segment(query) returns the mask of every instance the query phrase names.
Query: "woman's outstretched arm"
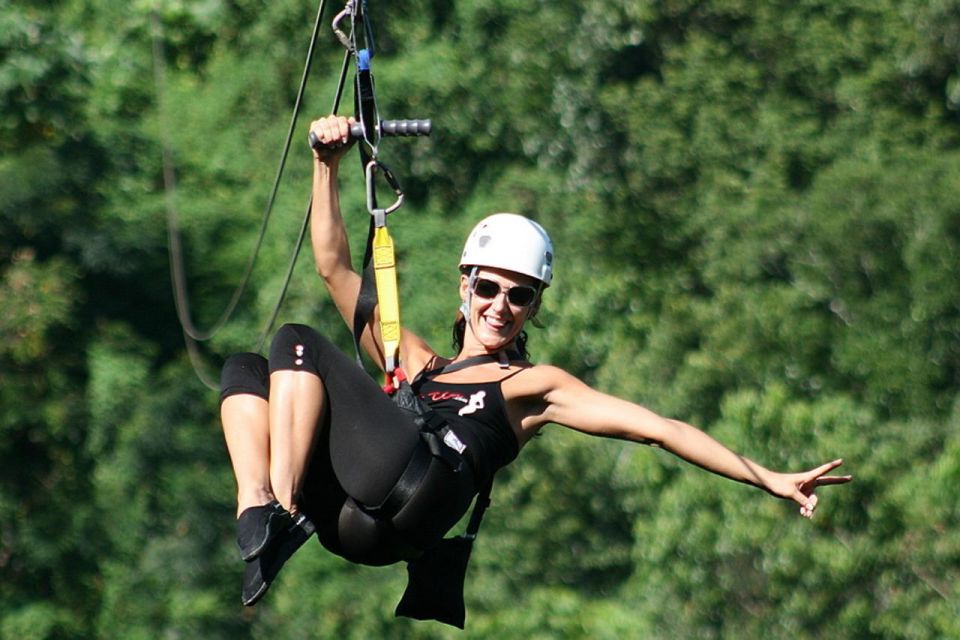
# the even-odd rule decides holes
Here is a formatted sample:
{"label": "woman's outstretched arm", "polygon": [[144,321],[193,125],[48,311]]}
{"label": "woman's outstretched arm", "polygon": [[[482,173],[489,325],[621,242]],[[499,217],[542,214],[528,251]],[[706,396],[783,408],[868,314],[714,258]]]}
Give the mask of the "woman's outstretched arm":
{"label": "woman's outstretched arm", "polygon": [[817,505],[816,487],[849,482],[852,476],[828,476],[829,472],[841,464],[842,460],[835,460],[804,472],[796,473],[775,472],[731,450],[704,432],[682,421],[665,418],[642,406],[595,390],[573,376],[557,368],[537,366],[540,376],[528,376],[542,387],[535,392],[543,395],[542,411],[525,419],[530,428],[553,422],[590,434],[629,440],[663,448],[691,463],[719,475],[760,488],[775,496],[797,502],[804,517],[811,517]]}

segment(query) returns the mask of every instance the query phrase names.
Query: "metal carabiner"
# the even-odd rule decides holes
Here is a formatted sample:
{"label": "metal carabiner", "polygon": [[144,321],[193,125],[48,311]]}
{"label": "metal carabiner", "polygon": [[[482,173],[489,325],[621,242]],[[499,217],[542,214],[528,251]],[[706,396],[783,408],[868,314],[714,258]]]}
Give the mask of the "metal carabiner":
{"label": "metal carabiner", "polygon": [[[346,49],[352,53],[356,51],[354,40],[352,35],[354,30],[353,18],[356,12],[356,0],[349,0],[343,10],[335,16],[332,22],[332,28],[336,36]],[[340,22],[349,16],[351,19],[351,35],[349,36],[343,31],[339,27]]]}
{"label": "metal carabiner", "polygon": [[[367,163],[365,170],[367,202],[368,211],[374,218],[374,226],[381,227],[386,225],[385,216],[400,208],[403,203],[404,195],[395,177],[386,165],[375,158]],[[380,208],[376,206],[375,172],[379,168],[383,173],[385,178],[397,197],[396,201],[388,207]]]}

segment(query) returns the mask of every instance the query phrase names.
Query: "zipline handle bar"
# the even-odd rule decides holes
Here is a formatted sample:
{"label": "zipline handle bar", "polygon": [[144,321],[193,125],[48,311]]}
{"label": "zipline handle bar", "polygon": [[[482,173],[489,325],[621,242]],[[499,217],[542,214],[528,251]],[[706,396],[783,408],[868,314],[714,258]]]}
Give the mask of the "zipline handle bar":
{"label": "zipline handle bar", "polygon": [[[428,119],[422,119],[418,120],[381,120],[379,127],[379,135],[383,137],[388,137],[393,136],[400,137],[429,136],[432,131],[432,121]],[[359,138],[363,136],[363,129],[361,123],[354,123],[351,127],[351,136]]]}
{"label": "zipline handle bar", "polygon": [[[432,121],[428,119],[421,119],[417,120],[381,120],[378,130],[381,137],[416,137],[429,136],[432,131]],[[350,132],[351,138],[363,140],[363,124],[354,122],[351,126]],[[309,134],[310,146],[315,149],[319,149],[323,147],[312,131]]]}

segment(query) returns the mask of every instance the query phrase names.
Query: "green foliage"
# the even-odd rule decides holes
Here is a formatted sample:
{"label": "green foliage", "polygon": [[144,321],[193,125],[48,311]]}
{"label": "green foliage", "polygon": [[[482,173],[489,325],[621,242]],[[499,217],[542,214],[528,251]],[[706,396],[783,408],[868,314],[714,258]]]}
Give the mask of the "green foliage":
{"label": "green foliage", "polygon": [[[408,205],[391,221],[399,249],[404,321],[444,353],[457,303],[455,266],[461,241],[476,219],[493,211],[513,210],[543,221],[556,241],[557,279],[544,298],[547,331],[530,331],[534,359],[564,367],[597,387],[699,425],[739,452],[773,467],[799,469],[842,455],[856,482],[826,491],[813,524],[794,516],[794,507],[690,468],[667,454],[548,428],[500,478],[472,560],[466,590],[469,637],[936,638],[957,636],[960,541],[955,495],[960,476],[960,251],[959,6],[957,2],[710,0],[630,3],[473,0],[395,4],[371,2],[378,47],[375,69],[382,117],[433,117],[436,132],[429,139],[384,141],[381,154],[405,187]],[[170,291],[161,149],[172,154],[194,321],[205,328],[219,318],[252,253],[315,17],[313,7],[294,1],[0,2],[0,638],[325,637],[449,638],[464,635],[436,624],[392,618],[405,580],[403,567],[356,568],[311,544],[286,568],[263,604],[248,612],[236,600],[241,571],[232,543],[233,483],[217,423],[215,395],[204,390],[190,369]],[[324,25],[309,90],[278,200],[237,316],[199,355],[208,370],[230,352],[253,348],[276,301],[309,190],[306,120],[329,111],[342,49]],[[278,320],[316,324],[349,350],[349,337],[303,255]],[[367,222],[360,173],[347,161],[342,181],[343,205],[358,261]]]}
{"label": "green foliage", "polygon": [[[98,636],[153,637],[166,633],[208,637],[234,637],[238,622],[227,605],[236,601],[231,585],[230,561],[235,553],[222,523],[231,521],[233,510],[223,496],[233,493],[229,469],[219,464],[226,452],[209,419],[209,397],[197,383],[183,385],[191,374],[185,362],[172,365],[162,374],[150,376],[149,394],[137,381],[148,375],[146,349],[136,358],[123,352],[138,345],[132,338],[121,344],[99,344],[94,348],[93,404],[100,409],[97,436],[90,440],[99,461],[93,489],[99,510],[121,526],[109,527],[101,541],[108,552],[101,563],[104,586],[97,622]],[[110,385],[115,395],[105,399],[98,391]],[[127,332],[114,330],[111,342]],[[120,372],[127,372],[123,381],[116,380]]]}

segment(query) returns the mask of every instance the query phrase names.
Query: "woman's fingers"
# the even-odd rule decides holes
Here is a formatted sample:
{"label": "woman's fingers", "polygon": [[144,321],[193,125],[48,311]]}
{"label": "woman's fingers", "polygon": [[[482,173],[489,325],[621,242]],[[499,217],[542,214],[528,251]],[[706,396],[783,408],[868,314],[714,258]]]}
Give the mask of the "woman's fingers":
{"label": "woman's fingers", "polygon": [[830,462],[824,464],[809,472],[813,475],[817,477],[821,476],[829,472],[843,464],[843,459],[837,459]]}
{"label": "woman's fingers", "polygon": [[826,474],[839,466],[843,463],[842,459],[838,459],[820,466],[809,473],[810,480],[812,480],[811,490],[817,486],[822,486],[839,484],[843,484],[852,481],[852,475],[838,476],[827,476]]}
{"label": "woman's fingers", "polygon": [[800,514],[808,519],[812,517],[818,503],[818,498],[814,493],[808,496],[804,496],[801,505]]}
{"label": "woman's fingers", "polygon": [[817,506],[819,499],[814,490],[820,486],[843,484],[852,481],[852,475],[840,476],[829,476],[825,475],[843,463],[840,458],[815,468],[803,475],[797,485],[793,498],[801,506],[800,511],[801,515],[807,518],[812,518]]}
{"label": "woman's fingers", "polygon": [[845,476],[825,476],[817,478],[816,482],[817,486],[822,486],[848,483],[853,479],[852,475],[847,475]]}
{"label": "woman's fingers", "polygon": [[311,122],[310,130],[312,139],[316,140],[314,151],[318,154],[322,151],[338,149],[350,143],[350,126],[353,119],[340,116],[330,115]]}

